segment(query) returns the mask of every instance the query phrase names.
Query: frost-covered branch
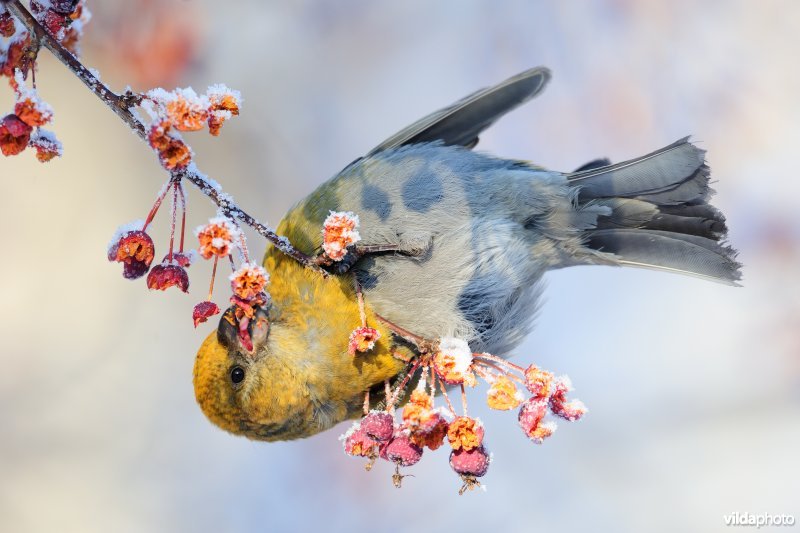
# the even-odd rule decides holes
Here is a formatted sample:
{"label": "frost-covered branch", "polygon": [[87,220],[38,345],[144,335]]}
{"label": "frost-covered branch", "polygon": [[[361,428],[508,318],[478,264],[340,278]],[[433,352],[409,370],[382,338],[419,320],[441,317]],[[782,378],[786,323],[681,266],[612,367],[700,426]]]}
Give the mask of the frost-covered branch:
{"label": "frost-covered branch", "polygon": [[[87,68],[49,31],[39,21],[19,0],[13,0],[2,4],[18,20],[22,23],[32,37],[32,43],[27,48],[26,53],[32,55],[31,62],[35,61],[35,56],[41,46],[45,47],[117,115],[140,139],[151,144],[145,124],[131,110],[142,103],[143,96],[135,94],[129,90],[122,94],[116,94],[103,83]],[[280,250],[306,267],[327,276],[326,271],[316,264],[313,258],[296,249],[286,238],[279,236],[275,232],[239,207],[230,196],[223,192],[220,186],[199,172],[193,164],[169,169],[173,179],[188,180],[196,186],[217,205],[223,215],[251,227]]]}

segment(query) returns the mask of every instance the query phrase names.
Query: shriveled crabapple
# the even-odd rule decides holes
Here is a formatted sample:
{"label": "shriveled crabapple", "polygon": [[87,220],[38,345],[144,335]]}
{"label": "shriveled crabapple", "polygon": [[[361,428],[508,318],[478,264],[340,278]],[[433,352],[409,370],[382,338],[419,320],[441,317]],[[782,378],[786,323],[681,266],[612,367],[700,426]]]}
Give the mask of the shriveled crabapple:
{"label": "shriveled crabapple", "polygon": [[380,339],[380,332],[373,328],[365,326],[361,326],[352,331],[348,340],[348,353],[351,355],[358,353],[368,352],[374,348],[376,341]]}
{"label": "shriveled crabapple", "polygon": [[153,241],[147,233],[140,229],[131,229],[131,225],[123,225],[117,232],[109,245],[108,256],[109,261],[123,263],[123,276],[128,279],[137,279],[147,273],[153,260],[155,251]]}
{"label": "shriveled crabapple", "polygon": [[147,278],[147,285],[150,290],[165,290],[170,287],[175,286],[185,293],[188,293],[189,281],[188,274],[184,268],[176,264],[167,264],[163,263],[153,267],[150,271]]}
{"label": "shriveled crabapple", "polygon": [[567,401],[566,394],[572,390],[571,382],[567,376],[561,376],[554,381],[553,392],[550,398],[550,408],[553,414],[569,421],[575,421],[580,419],[588,411],[585,405],[579,400],[575,400]]}
{"label": "shriveled crabapple", "polygon": [[351,212],[339,212],[331,211],[329,215],[325,220],[323,226],[323,249],[327,257],[334,261],[340,261],[346,256],[348,247],[352,245],[360,240],[360,236],[357,230],[359,223],[359,217]]}
{"label": "shriveled crabapple", "polygon": [[239,231],[234,224],[224,217],[217,217],[209,220],[207,224],[199,227],[194,231],[199,241],[198,253],[205,259],[209,259],[214,256],[221,257],[226,257],[231,253],[235,239],[239,238]]}
{"label": "shriveled crabapple", "polygon": [[4,156],[10,156],[20,154],[28,145],[32,130],[31,126],[24,122],[16,114],[8,114],[0,120],[0,150]]}
{"label": "shriveled crabapple", "polygon": [[468,476],[481,477],[486,474],[491,460],[490,455],[482,444],[481,446],[468,450],[463,449],[451,451],[449,461],[451,466],[455,472],[461,475]]}
{"label": "shriveled crabapple", "polygon": [[543,421],[547,413],[548,407],[547,400],[539,398],[531,398],[522,404],[518,417],[519,424],[526,436],[536,443],[541,444],[547,438],[551,436],[556,429],[555,423]]}
{"label": "shriveled crabapple", "polygon": [[38,127],[31,136],[29,142],[29,146],[35,149],[37,160],[44,163],[62,155],[63,149],[61,144],[52,132]]}
{"label": "shriveled crabapple", "polygon": [[199,324],[207,321],[210,317],[220,313],[220,308],[214,302],[207,300],[208,301],[203,301],[195,305],[193,309],[193,321],[195,328]]}
{"label": "shriveled crabapple", "polygon": [[533,396],[537,398],[548,398],[552,392],[552,385],[554,377],[552,373],[541,369],[532,363],[524,372],[525,383],[526,387]]}
{"label": "shriveled crabapple", "polygon": [[475,386],[475,377],[471,370],[473,359],[473,355],[467,343],[463,340],[451,337],[442,337],[439,341],[438,351],[433,358],[433,366],[434,370],[441,380],[450,385],[464,384],[470,386]]}
{"label": "shriveled crabapple", "polygon": [[394,418],[389,412],[373,410],[364,417],[361,422],[361,426],[367,435],[374,440],[380,442],[386,442],[391,438],[394,432]]}
{"label": "shriveled crabapple", "polygon": [[447,434],[448,440],[451,446],[455,450],[463,449],[468,450],[473,449],[481,445],[484,435],[484,429],[482,423],[477,419],[465,416],[459,416],[450,423]]}
{"label": "shriveled crabapple", "polygon": [[432,450],[438,449],[443,443],[448,434],[449,424],[447,420],[438,412],[430,410],[430,414],[426,415],[417,426],[409,429],[409,437],[413,443],[423,448],[426,447]]}
{"label": "shriveled crabapple", "polygon": [[498,410],[509,410],[514,409],[520,405],[524,399],[522,394],[511,379],[506,376],[502,375],[497,377],[491,385],[487,392],[487,403],[490,408]]}
{"label": "shriveled crabapple", "polygon": [[269,276],[263,267],[254,263],[245,263],[241,265],[242,266],[230,275],[231,286],[233,294],[240,299],[245,300],[251,300],[262,293],[269,281]]}
{"label": "shriveled crabapple", "polygon": [[398,466],[407,467],[412,466],[418,462],[421,458],[423,453],[423,449],[412,442],[408,436],[400,433],[390,440],[388,444],[381,450],[381,456],[389,461],[394,463]]}

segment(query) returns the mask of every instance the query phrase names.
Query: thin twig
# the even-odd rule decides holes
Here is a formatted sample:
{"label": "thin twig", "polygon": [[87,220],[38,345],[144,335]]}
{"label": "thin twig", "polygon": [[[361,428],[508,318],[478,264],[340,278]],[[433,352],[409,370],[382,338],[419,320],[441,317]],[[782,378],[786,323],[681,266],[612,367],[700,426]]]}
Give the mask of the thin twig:
{"label": "thin twig", "polygon": [[[19,0],[13,0],[4,6],[27,28],[35,43],[39,43],[45,47],[117,115],[141,139],[147,143],[147,134],[145,126],[130,110],[140,102],[140,98],[130,92],[120,95],[114,93],[46,30]],[[298,262],[307,268],[327,277],[328,273],[313,262],[311,257],[298,250],[284,237],[280,237],[272,230],[244,211],[226,194],[219,187],[209,183],[205,177],[193,168],[171,171],[172,176],[190,181],[204,194],[212,200],[226,217],[237,220],[251,227],[271,243],[280,251]]]}

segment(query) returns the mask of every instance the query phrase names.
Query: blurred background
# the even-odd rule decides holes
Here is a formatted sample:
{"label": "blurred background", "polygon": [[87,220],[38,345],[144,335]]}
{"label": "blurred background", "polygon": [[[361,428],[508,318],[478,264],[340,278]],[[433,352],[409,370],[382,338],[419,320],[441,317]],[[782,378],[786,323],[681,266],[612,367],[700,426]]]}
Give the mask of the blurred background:
{"label": "blurred background", "polygon": [[[479,149],[567,171],[601,155],[616,161],[641,155],[690,133],[706,149],[718,192],[714,203],[728,215],[730,238],[745,266],[743,289],[632,268],[582,267],[551,273],[536,331],[516,351],[516,360],[568,374],[591,412],[580,424],[565,424],[541,447],[526,441],[512,413],[490,412],[473,399],[472,409],[487,425],[487,445],[495,453],[484,493],[456,494],[460,482],[448,467],[446,449],[427,454],[398,491],[384,462],[367,474],[361,461],[344,456],[337,438],[348,425],[299,442],[263,444],[227,435],[206,421],[194,400],[191,379],[194,352],[213,325],[192,329],[191,308],[205,293],[209,265],[192,266],[193,293],[149,293],[144,283],[123,281],[120,266],[106,262],[106,243],[118,225],[144,216],[166,176],[146,146],[48,54],[43,54],[37,78],[42,96],[57,111],[53,128],[66,147],[63,158],[41,166],[29,152],[0,160],[0,225],[8,256],[0,268],[0,320],[4,342],[0,355],[0,530],[17,532],[306,531],[533,531],[715,531],[725,529],[723,515],[734,512],[800,514],[800,219],[797,215],[797,147],[800,142],[800,4],[791,0],[546,2],[513,1],[385,2],[139,0],[89,3],[94,15],[83,42],[83,58],[114,90],[227,83],[245,96],[241,116],[226,124],[219,139],[203,133],[186,134],[201,169],[220,182],[249,211],[274,225],[291,205],[385,137],[434,109],[534,65],[548,65],[555,77],[543,96],[504,119],[482,137]],[[189,209],[191,228],[213,215],[212,205],[192,189]],[[160,250],[168,240],[167,213],[160,213],[154,233]],[[1,90],[0,110],[11,107],[11,91]],[[261,254],[264,242],[251,235],[250,246]]]}

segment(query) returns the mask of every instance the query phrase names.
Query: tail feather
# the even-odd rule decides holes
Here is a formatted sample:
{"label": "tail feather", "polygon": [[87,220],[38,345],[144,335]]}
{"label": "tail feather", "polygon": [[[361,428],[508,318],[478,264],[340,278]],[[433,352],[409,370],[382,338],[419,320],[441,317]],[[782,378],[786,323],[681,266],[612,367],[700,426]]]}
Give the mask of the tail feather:
{"label": "tail feather", "polygon": [[662,149],[640,158],[604,167],[572,173],[567,176],[570,184],[579,187],[578,202],[583,205],[592,204],[608,207],[605,214],[598,216],[595,227],[585,232],[585,245],[596,253],[609,254],[614,263],[683,273],[735,285],[741,276],[740,265],[736,260],[736,251],[725,244],[727,229],[725,218],[720,211],[707,203],[713,191],[709,187],[709,170],[704,161],[705,152],[695,147],[685,138]]}

